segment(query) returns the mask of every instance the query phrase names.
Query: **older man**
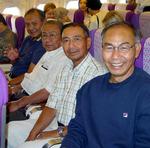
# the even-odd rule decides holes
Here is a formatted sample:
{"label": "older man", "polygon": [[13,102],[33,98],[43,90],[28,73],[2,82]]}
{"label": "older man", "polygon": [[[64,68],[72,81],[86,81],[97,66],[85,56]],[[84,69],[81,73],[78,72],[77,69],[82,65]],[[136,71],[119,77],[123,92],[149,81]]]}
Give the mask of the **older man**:
{"label": "older man", "polygon": [[16,101],[12,101],[8,103],[8,108],[10,112],[9,114],[8,112],[7,122],[10,121],[27,119],[28,118],[25,113],[26,113],[26,111],[25,107],[32,104],[45,102],[49,96],[49,92],[51,92],[51,86],[53,86],[53,84],[60,70],[69,60],[66,56],[61,45],[61,36],[62,24],[56,21],[49,21],[45,22],[42,28],[42,40],[43,46],[46,50],[47,51],[42,57],[35,67],[31,73],[26,73],[21,85],[18,85],[14,88],[18,88],[14,91],[21,92],[19,93],[25,92],[30,95],[28,95],[24,96]]}
{"label": "older man", "polygon": [[[71,118],[73,118],[75,114],[76,98],[76,93],[81,86],[91,79],[106,72],[105,66],[96,62],[88,52],[89,46],[90,48],[91,39],[89,38],[89,34],[88,30],[84,25],[80,24],[76,24],[70,23],[72,24],[65,25],[62,32],[62,37],[63,47],[66,55],[71,61],[63,69],[58,76],[55,83],[53,87],[53,91],[51,92],[46,105],[41,114],[34,126],[31,120],[22,121],[18,122],[10,122],[8,125],[8,147],[15,147],[24,142],[27,137],[27,141],[34,141],[25,143],[26,144],[19,147],[25,146],[29,147],[33,147],[34,144],[37,144],[36,147],[40,147],[48,140],[35,140],[39,138],[43,139],[51,137],[55,137],[64,136],[67,131],[67,126]],[[54,125],[55,118],[58,122],[58,130],[55,123]],[[20,135],[20,129],[23,132]],[[14,132],[14,128],[18,130]]]}
{"label": "older man", "polygon": [[68,130],[68,135],[64,139],[61,148],[129,148],[149,148],[150,146],[150,102],[150,77],[147,73],[140,69],[134,67],[134,61],[138,56],[141,48],[140,43],[140,38],[138,32],[131,26],[125,23],[117,23],[105,28],[102,34],[102,40],[103,46],[102,53],[104,61],[106,65],[110,72],[102,76],[95,78],[85,85],[80,90],[77,95],[77,100],[76,115],[74,119],[70,122]]}
{"label": "older man", "polygon": [[19,83],[22,79],[24,75],[24,73],[32,71],[34,67],[45,52],[45,50],[42,46],[41,37],[41,28],[45,19],[43,11],[33,8],[26,12],[24,18],[25,18],[25,22],[27,33],[28,31],[29,36],[26,37],[20,49],[8,49],[7,54],[8,58],[13,61],[13,65],[10,72],[10,77],[13,78],[9,83],[11,85],[13,85]]}

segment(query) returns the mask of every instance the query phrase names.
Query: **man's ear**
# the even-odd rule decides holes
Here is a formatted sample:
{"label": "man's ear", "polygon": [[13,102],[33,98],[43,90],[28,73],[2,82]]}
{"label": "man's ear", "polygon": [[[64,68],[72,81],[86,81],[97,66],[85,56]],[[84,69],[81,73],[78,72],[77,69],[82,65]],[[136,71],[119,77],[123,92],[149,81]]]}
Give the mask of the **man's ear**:
{"label": "man's ear", "polygon": [[135,57],[137,58],[139,56],[141,49],[141,44],[140,43],[136,43],[135,45],[136,53]]}
{"label": "man's ear", "polygon": [[91,45],[91,38],[89,36],[87,39],[87,49],[89,49]]}

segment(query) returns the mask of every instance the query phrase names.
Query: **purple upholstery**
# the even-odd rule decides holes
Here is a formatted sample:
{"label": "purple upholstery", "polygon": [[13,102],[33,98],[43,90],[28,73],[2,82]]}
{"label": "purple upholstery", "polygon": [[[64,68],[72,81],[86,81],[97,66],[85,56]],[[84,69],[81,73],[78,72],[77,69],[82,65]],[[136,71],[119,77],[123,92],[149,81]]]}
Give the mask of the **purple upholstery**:
{"label": "purple upholstery", "polygon": [[109,12],[110,11],[115,9],[115,4],[109,4],[108,7]]}
{"label": "purple upholstery", "polygon": [[136,67],[142,68],[143,70],[150,74],[150,37],[146,38],[144,38],[141,40],[141,44],[142,48],[139,56],[136,60],[135,63]]}
{"label": "purple upholstery", "polygon": [[132,23],[132,18],[134,14],[134,12],[130,11],[126,13],[125,21],[129,23]]}
{"label": "purple upholstery", "polygon": [[139,15],[141,14],[138,14],[134,13],[131,20],[131,24],[137,29],[139,29],[140,25],[139,24]]}
{"label": "purple upholstery", "polygon": [[95,33],[94,42],[94,58],[98,61],[102,63],[103,63],[102,52],[102,41],[101,34],[102,30],[101,29],[97,29]]}
{"label": "purple upholstery", "polygon": [[75,11],[74,16],[73,22],[78,23],[83,23],[84,21],[84,14],[82,10],[79,9]]}
{"label": "purple upholstery", "polygon": [[144,44],[143,53],[143,70],[150,74],[150,37],[149,37],[147,38],[146,39]]}
{"label": "purple upholstery", "polygon": [[6,15],[6,22],[10,29],[12,30],[11,19],[12,15],[8,15],[7,17]]}
{"label": "purple upholstery", "polygon": [[141,13],[139,17],[139,21],[140,29],[142,33],[143,37],[150,37],[150,12],[143,12],[145,13]]}
{"label": "purple upholstery", "polygon": [[137,6],[131,5],[133,4],[129,4],[126,6],[126,10],[129,10],[134,11],[136,7]]}
{"label": "purple upholstery", "polygon": [[4,136],[5,132],[5,125],[6,115],[5,117],[6,113],[6,110],[3,109],[6,104],[8,101],[8,87],[6,78],[2,70],[0,68],[0,147],[3,147],[4,145],[4,143],[5,139],[4,141],[5,135]]}
{"label": "purple upholstery", "polygon": [[141,41],[141,51],[138,57],[135,61],[135,66],[139,68],[142,68],[143,70],[143,54],[144,44],[146,39],[144,37]]}
{"label": "purple upholstery", "polygon": [[97,29],[93,29],[95,30],[91,30],[90,33],[91,41],[91,45],[89,51],[93,57],[94,55],[94,39],[95,33]]}
{"label": "purple upholstery", "polygon": [[15,21],[15,25],[17,33],[17,48],[21,48],[20,47],[24,39],[25,35],[25,23],[24,18],[20,16],[21,17],[17,17]]}

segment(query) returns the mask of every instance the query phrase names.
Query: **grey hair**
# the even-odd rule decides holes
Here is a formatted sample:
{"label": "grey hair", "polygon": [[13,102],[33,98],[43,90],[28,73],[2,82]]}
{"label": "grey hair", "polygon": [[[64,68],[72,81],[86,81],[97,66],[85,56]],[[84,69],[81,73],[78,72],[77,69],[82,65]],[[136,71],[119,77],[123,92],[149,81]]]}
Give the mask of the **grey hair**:
{"label": "grey hair", "polygon": [[130,24],[125,22],[115,22],[117,23],[112,23],[112,24],[104,28],[101,34],[102,38],[102,41],[104,37],[106,32],[110,29],[116,26],[123,26],[131,29],[135,37],[135,41],[136,43],[140,43],[140,41],[142,37],[140,30],[135,28]]}

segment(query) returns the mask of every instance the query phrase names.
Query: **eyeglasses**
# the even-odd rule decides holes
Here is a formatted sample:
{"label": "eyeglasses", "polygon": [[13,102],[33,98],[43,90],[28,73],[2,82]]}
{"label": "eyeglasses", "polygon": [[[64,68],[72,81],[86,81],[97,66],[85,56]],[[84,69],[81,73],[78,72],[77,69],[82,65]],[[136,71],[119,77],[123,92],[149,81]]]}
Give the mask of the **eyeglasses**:
{"label": "eyeglasses", "polygon": [[85,37],[79,36],[74,36],[72,37],[64,37],[62,40],[63,44],[67,44],[71,42],[69,41],[71,41],[76,44],[80,44],[83,40],[84,38],[85,40]]}
{"label": "eyeglasses", "polygon": [[110,44],[105,43],[105,44],[102,45],[102,47],[104,50],[104,51],[108,52],[112,52],[117,49],[118,51],[122,53],[126,53],[129,52],[130,49],[136,46],[134,45],[136,44],[131,45],[128,43],[123,43],[121,44],[117,47],[114,46]]}
{"label": "eyeglasses", "polygon": [[56,38],[59,34],[60,33],[52,32],[50,33],[42,33],[42,38],[45,39],[49,38],[52,39],[56,39]]}

